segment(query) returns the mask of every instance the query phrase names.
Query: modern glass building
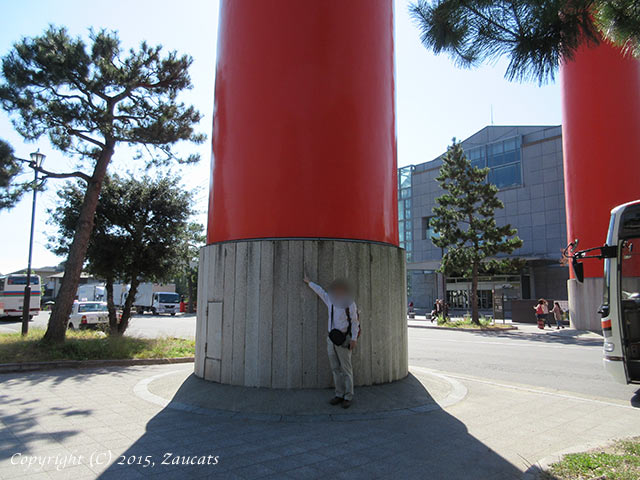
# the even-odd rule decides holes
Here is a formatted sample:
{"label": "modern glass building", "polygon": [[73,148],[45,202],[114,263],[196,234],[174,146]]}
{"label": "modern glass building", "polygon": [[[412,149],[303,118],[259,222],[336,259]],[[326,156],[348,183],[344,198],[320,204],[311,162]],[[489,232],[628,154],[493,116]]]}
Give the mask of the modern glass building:
{"label": "modern glass building", "polygon": [[[545,297],[561,300],[567,300],[568,268],[561,263],[561,252],[566,243],[566,235],[561,126],[488,126],[463,141],[462,146],[473,165],[490,169],[488,179],[500,189],[498,196],[506,206],[495,213],[498,224],[509,223],[518,230],[518,235],[525,244],[511,255],[527,261],[525,270],[515,274],[481,278],[479,286],[479,303],[482,310],[491,310],[493,289],[500,289],[508,299],[525,299]],[[400,243],[407,251],[407,263],[409,300],[418,308],[430,309],[435,299],[446,297],[452,308],[462,310],[469,309],[470,281],[464,278],[443,278],[438,272],[443,252],[430,241],[435,234],[429,225],[436,199],[442,192],[437,181],[441,161],[440,157],[419,165],[399,168],[399,199]]]}
{"label": "modern glass building", "polygon": [[412,180],[413,166],[399,168],[398,175],[398,208],[399,230],[399,245],[406,250],[407,263],[412,260],[412,216],[411,212],[412,192],[411,186]]}

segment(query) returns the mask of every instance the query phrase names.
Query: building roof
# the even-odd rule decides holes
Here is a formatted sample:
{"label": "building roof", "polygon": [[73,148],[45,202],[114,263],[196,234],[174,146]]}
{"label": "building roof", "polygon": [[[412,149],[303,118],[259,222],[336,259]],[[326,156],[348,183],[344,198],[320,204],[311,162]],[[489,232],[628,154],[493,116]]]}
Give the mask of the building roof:
{"label": "building roof", "polygon": [[[32,268],[32,272],[36,273],[43,272],[57,272],[61,270],[57,267],[55,266],[51,266],[49,267]],[[9,273],[10,275],[17,274],[25,273],[27,269],[23,268],[13,272]]]}
{"label": "building roof", "polygon": [[[64,271],[63,271],[61,272],[60,272],[50,276],[49,278],[62,278],[64,275]],[[85,272],[82,272],[80,278],[94,278],[93,275],[90,274]]]}
{"label": "building roof", "polygon": [[[523,144],[533,143],[558,137],[562,134],[561,125],[516,125],[504,126],[490,125],[484,127],[461,142],[464,149],[469,149],[474,147],[499,142],[517,136],[523,136]],[[437,157],[415,166],[417,171],[429,170],[440,166],[441,160],[443,153]]]}

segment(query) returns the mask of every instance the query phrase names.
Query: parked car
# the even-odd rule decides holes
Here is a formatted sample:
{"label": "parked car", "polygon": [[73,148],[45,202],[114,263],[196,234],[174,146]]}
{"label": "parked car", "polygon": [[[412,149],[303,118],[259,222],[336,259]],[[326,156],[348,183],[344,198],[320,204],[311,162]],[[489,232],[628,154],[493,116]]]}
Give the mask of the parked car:
{"label": "parked car", "polygon": [[76,301],[73,306],[71,314],[69,318],[68,328],[73,329],[78,329],[82,328],[95,327],[108,324],[108,317],[107,302],[90,301]]}

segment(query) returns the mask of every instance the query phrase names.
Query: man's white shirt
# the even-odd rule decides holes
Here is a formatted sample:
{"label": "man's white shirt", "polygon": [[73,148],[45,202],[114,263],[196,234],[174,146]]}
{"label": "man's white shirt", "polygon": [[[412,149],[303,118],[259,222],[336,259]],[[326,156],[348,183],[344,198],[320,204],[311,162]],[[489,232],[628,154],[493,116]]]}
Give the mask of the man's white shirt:
{"label": "man's white shirt", "polygon": [[[349,324],[346,312],[346,308],[343,306],[339,306],[333,303],[330,295],[320,286],[313,282],[309,282],[309,286],[320,298],[326,305],[328,310],[328,332],[335,328],[346,334]],[[348,307],[351,319],[351,336],[353,340],[357,340],[360,328],[357,311],[357,307],[355,302],[352,302]],[[333,306],[333,327],[331,323],[331,312]]]}

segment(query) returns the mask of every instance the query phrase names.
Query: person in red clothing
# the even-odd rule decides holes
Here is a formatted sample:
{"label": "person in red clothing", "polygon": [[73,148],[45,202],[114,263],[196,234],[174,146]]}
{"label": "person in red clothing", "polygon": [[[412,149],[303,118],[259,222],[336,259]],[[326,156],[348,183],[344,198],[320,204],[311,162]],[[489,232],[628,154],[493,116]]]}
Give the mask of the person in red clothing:
{"label": "person in red clothing", "polygon": [[548,303],[545,299],[541,298],[538,302],[534,308],[538,324],[538,328],[544,329],[546,322],[551,327],[549,316]]}

